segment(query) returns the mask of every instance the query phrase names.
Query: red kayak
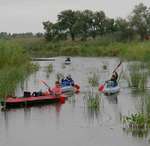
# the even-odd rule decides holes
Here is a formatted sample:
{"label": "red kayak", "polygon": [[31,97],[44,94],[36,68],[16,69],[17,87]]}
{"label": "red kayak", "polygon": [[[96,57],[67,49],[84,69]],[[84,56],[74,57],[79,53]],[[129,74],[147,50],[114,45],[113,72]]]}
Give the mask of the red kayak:
{"label": "red kayak", "polygon": [[46,104],[51,103],[64,103],[66,98],[67,98],[67,96],[63,94],[61,95],[59,96],[61,97],[52,96],[54,95],[42,96],[38,96],[22,97],[9,97],[5,100],[7,101],[1,101],[1,106],[2,104],[3,108],[11,108],[24,107],[38,105]]}

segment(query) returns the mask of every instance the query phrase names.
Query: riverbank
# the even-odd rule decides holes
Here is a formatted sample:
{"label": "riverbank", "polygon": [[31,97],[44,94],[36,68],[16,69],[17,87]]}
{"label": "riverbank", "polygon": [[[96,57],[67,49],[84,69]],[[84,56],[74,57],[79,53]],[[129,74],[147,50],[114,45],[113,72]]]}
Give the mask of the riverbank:
{"label": "riverbank", "polygon": [[149,51],[150,45],[150,41],[138,42],[140,41],[126,42],[117,42],[112,39],[103,38],[95,39],[97,40],[79,41],[62,41],[48,42],[46,41],[42,38],[29,38],[24,39],[18,38],[19,39],[7,40],[12,44],[17,44],[25,49],[31,56],[32,57],[46,57],[65,56],[74,56],[93,57],[102,57],[106,56],[111,57],[120,57],[129,60],[140,60],[149,61],[150,59],[150,49]]}

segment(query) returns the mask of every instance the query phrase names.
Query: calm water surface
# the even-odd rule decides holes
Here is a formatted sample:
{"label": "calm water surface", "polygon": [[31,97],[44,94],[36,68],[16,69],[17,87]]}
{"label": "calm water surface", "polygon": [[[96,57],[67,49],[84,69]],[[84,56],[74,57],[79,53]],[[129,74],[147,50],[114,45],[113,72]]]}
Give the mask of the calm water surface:
{"label": "calm water surface", "polygon": [[[65,104],[61,105],[50,105],[38,107],[25,108],[19,109],[15,109],[4,112],[0,112],[0,146],[69,146],[149,146],[150,135],[144,138],[136,137],[129,133],[124,132],[122,128],[122,124],[120,120],[121,116],[136,112],[140,110],[140,106],[139,101],[137,97],[132,96],[131,92],[127,85],[126,81],[122,79],[120,81],[121,91],[117,98],[115,97],[106,97],[101,95],[101,103],[99,112],[88,110],[85,100],[85,93],[91,89],[91,88],[88,82],[88,77],[94,72],[99,74],[99,82],[101,83],[109,78],[113,69],[118,64],[119,60],[115,58],[72,58],[72,64],[67,66],[63,65],[65,58],[63,57],[59,57],[54,61],[40,61],[36,62],[40,65],[40,70],[26,79],[25,83],[23,85],[19,85],[16,91],[16,96],[22,96],[24,90],[32,91],[46,90],[45,86],[38,81],[42,79],[46,81],[49,85],[53,86],[56,79],[56,74],[61,73],[66,75],[71,74],[74,80],[81,85],[81,93],[72,97],[67,100]],[[51,62],[53,64],[54,70],[51,74],[47,73],[46,68]],[[106,70],[103,69],[103,65],[108,65]],[[97,87],[93,90],[97,93]],[[120,71],[122,68],[120,66]]]}

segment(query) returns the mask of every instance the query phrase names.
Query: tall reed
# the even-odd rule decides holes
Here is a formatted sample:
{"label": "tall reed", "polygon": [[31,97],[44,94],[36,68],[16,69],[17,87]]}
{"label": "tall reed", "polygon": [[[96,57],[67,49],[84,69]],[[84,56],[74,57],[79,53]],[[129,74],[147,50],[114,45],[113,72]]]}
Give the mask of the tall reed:
{"label": "tall reed", "polygon": [[91,86],[94,87],[98,86],[99,82],[99,77],[98,73],[93,72],[91,77],[88,77],[88,81]]}
{"label": "tall reed", "polygon": [[135,62],[137,63],[133,63],[129,65],[129,73],[130,77],[129,82],[129,86],[133,87],[139,91],[143,91],[143,93],[146,89],[148,78],[148,70],[147,70],[144,62]]}
{"label": "tall reed", "polygon": [[29,73],[33,72],[32,66],[30,62],[30,58],[28,54],[26,53],[24,49],[19,46],[15,44],[9,43],[11,42],[0,41],[0,98],[4,98],[8,95],[12,95],[14,92],[17,84],[26,77]]}

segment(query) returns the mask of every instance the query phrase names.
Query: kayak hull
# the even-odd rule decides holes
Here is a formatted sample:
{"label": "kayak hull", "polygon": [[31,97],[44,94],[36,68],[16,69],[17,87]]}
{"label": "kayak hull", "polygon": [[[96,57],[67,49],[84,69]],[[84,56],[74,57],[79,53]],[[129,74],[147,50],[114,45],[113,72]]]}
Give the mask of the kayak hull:
{"label": "kayak hull", "polygon": [[79,93],[80,92],[79,88],[81,88],[77,85],[78,86],[66,86],[62,87],[62,91],[63,93],[70,92],[75,93]]}
{"label": "kayak hull", "polygon": [[1,101],[1,103],[2,107],[6,109],[13,108],[26,107],[30,106],[34,106],[46,104],[61,103],[65,102],[65,99],[68,97],[65,95],[61,95],[60,97],[56,97],[51,95],[47,96],[38,96],[34,97],[36,96],[26,97],[8,97],[6,101]]}
{"label": "kayak hull", "polygon": [[103,93],[106,95],[111,95],[118,94],[120,91],[120,87],[118,86],[114,87],[109,87],[111,88],[104,87]]}
{"label": "kayak hull", "polygon": [[[100,92],[108,96],[111,95],[118,94],[120,92],[120,88],[119,85],[118,85],[114,87],[110,87],[110,85],[108,88],[107,83],[101,91],[100,89]],[[100,87],[99,86],[99,88],[100,88]]]}
{"label": "kayak hull", "polygon": [[71,64],[71,61],[65,61],[64,63],[67,65]]}

